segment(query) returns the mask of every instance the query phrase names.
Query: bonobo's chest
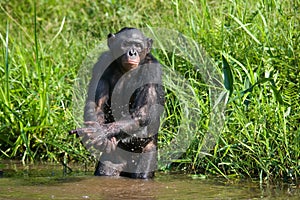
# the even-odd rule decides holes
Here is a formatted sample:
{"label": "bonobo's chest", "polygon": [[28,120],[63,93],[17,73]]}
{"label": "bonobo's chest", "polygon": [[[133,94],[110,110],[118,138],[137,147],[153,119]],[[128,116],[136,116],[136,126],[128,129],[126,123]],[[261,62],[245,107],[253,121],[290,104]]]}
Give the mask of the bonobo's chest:
{"label": "bonobo's chest", "polygon": [[[144,91],[147,86],[143,86],[132,91],[129,89],[131,84],[131,81],[135,81],[127,78],[124,78],[124,73],[116,66],[114,66],[114,62],[112,65],[108,67],[101,78],[103,80],[107,82],[108,84],[108,97],[109,97],[104,106],[104,110],[105,118],[106,123],[110,123],[115,121],[115,120],[112,113],[112,102],[116,101],[116,99],[111,99],[114,98],[125,98],[121,101],[117,101],[120,102],[124,102],[119,105],[113,105],[118,107],[119,110],[125,110],[129,111],[129,114],[131,114],[139,107],[137,106],[142,106],[144,103],[145,96],[144,95]],[[127,101],[124,96],[128,95],[129,92],[130,97]]]}

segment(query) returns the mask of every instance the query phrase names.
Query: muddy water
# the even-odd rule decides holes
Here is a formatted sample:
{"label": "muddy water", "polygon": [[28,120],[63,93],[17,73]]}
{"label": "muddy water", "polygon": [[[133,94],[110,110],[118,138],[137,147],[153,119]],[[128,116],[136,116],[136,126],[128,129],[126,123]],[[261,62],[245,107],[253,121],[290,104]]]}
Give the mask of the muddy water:
{"label": "muddy water", "polygon": [[160,173],[159,172],[154,180],[135,180],[126,178],[94,177],[92,174],[92,167],[80,166],[72,167],[73,172],[67,174],[63,172],[62,166],[49,164],[29,165],[24,166],[17,163],[6,163],[0,165],[4,174],[0,179],[0,199],[20,199],[24,200],[39,199],[118,199],[126,200],[137,199],[235,199],[300,199],[300,189],[295,185],[267,186],[260,185],[259,183],[246,181],[242,182],[227,181],[223,179],[201,179],[186,175],[175,175]]}

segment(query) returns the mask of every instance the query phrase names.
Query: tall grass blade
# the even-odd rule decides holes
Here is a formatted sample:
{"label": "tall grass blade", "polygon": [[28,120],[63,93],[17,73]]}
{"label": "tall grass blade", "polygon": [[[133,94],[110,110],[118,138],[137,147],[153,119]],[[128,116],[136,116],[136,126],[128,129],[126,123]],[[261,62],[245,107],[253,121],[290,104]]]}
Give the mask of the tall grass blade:
{"label": "tall grass blade", "polygon": [[241,27],[257,44],[261,45],[261,42],[250,32],[247,28],[246,29],[247,25],[243,24],[240,20],[231,14],[230,15]]}
{"label": "tall grass blade", "polygon": [[231,93],[229,93],[229,97],[230,97],[233,91],[233,77],[232,72],[228,63],[225,57],[224,56],[223,54],[222,56],[223,71],[224,79],[224,85],[226,89]]}
{"label": "tall grass blade", "polygon": [[5,47],[5,96],[6,104],[9,105],[10,99],[9,80],[9,62],[8,58],[9,50],[8,46],[9,38],[9,24],[7,20],[6,32]]}

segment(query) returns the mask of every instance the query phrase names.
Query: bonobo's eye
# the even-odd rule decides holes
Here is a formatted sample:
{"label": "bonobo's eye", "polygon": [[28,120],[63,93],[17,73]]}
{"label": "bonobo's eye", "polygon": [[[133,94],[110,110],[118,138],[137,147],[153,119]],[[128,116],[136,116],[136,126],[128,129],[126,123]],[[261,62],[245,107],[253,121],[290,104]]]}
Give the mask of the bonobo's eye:
{"label": "bonobo's eye", "polygon": [[122,44],[123,49],[124,48],[126,48],[130,47],[130,42],[128,41],[124,41]]}
{"label": "bonobo's eye", "polygon": [[138,52],[142,52],[143,46],[141,43],[135,43],[134,45],[136,49]]}
{"label": "bonobo's eye", "polygon": [[139,52],[143,52],[142,51],[144,47],[143,43],[134,41],[125,41],[122,43],[122,47],[125,51],[126,50],[133,48]]}

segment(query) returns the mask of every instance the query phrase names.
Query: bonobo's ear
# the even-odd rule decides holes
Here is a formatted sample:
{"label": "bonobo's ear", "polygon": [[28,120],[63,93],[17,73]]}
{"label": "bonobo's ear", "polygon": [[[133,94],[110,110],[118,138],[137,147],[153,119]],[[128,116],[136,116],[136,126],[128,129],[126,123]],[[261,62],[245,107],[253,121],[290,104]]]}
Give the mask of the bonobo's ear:
{"label": "bonobo's ear", "polygon": [[152,46],[153,42],[154,41],[150,38],[145,39],[147,40],[147,53],[150,53]]}
{"label": "bonobo's ear", "polygon": [[110,49],[112,45],[116,37],[115,38],[115,34],[109,33],[107,37],[107,44]]}

